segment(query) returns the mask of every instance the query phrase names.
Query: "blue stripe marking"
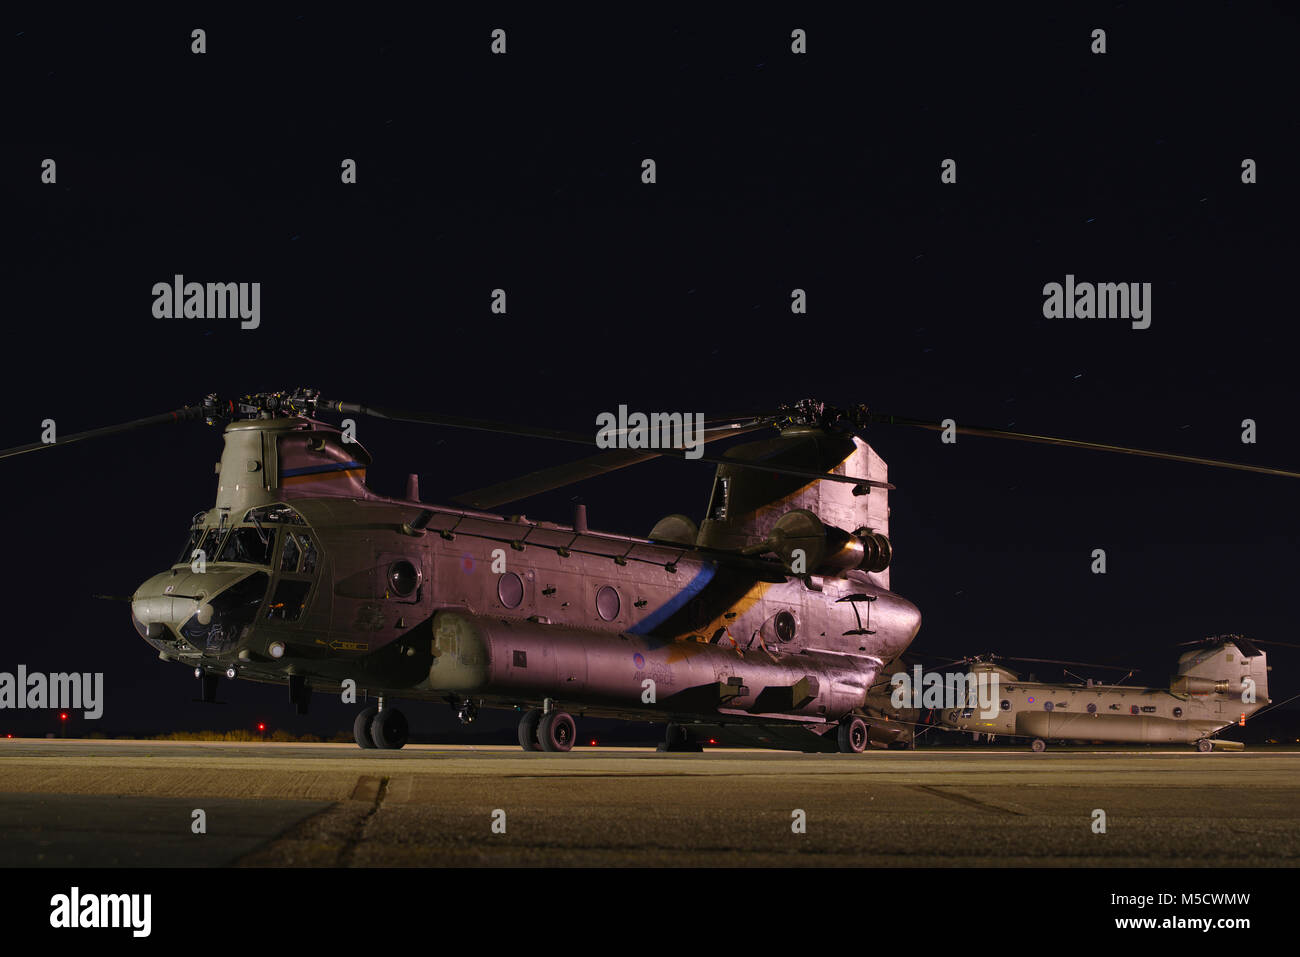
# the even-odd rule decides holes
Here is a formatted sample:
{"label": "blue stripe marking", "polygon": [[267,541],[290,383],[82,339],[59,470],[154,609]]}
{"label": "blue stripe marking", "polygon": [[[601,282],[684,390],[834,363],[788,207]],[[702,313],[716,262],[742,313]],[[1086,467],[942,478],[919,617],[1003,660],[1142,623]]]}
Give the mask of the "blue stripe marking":
{"label": "blue stripe marking", "polygon": [[702,591],[714,577],[717,568],[712,564],[704,564],[694,578],[679,592],[663,605],[628,630],[632,634],[643,635],[648,634],[677,612]]}
{"label": "blue stripe marking", "polygon": [[325,465],[299,468],[295,469],[281,470],[281,478],[312,474],[317,474],[326,472],[360,468],[364,467],[360,462],[350,461],[346,463],[336,463]]}

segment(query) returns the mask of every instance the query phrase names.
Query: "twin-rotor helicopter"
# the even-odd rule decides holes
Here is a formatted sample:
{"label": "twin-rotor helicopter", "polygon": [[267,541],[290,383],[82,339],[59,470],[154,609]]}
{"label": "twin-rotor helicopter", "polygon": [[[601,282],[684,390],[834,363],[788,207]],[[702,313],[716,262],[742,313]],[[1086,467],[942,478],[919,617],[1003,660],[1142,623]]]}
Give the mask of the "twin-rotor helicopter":
{"label": "twin-rotor helicopter", "polygon": [[[395,700],[446,701],[466,723],[483,707],[516,710],[522,749],[567,752],[578,737],[575,715],[665,723],[663,750],[699,750],[701,739],[810,751],[856,752],[912,742],[915,714],[890,707],[883,677],[915,639],[922,619],[917,606],[891,590],[887,467],[861,434],[872,424],[899,424],[939,430],[953,426],[804,401],[759,415],[707,422],[704,441],[765,432],[709,461],[718,466],[703,520],[669,514],[645,538],[590,529],[581,505],[567,526],[489,510],[673,451],[619,448],[467,493],[445,506],[423,502],[414,475],[401,499],[378,495],[365,484],[370,453],[324,416],[355,415],[596,445],[588,436],[327,400],[311,389],[207,400],[164,414],[0,452],[0,458],[166,423],[192,420],[225,427],[215,503],[194,516],[175,563],[142,583],[130,599],[133,627],[161,658],[194,669],[205,701],[214,701],[221,677],[288,684],[290,702],[305,714],[313,692],[337,693],[349,685],[378,702],[356,714],[354,737],[361,748],[396,749],[408,741],[408,723]],[[1296,472],[1000,430],[958,427],[959,433],[1127,453],[1295,477]]]}

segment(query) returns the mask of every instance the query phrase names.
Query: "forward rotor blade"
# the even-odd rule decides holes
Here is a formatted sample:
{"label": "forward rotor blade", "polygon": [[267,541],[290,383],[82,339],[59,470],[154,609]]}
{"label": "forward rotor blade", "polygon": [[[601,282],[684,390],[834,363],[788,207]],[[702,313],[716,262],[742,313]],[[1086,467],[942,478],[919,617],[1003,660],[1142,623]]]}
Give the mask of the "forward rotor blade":
{"label": "forward rotor blade", "polygon": [[[655,458],[663,454],[660,450],[615,449],[582,459],[529,473],[522,476],[454,496],[451,501],[471,508],[488,509],[599,476]],[[766,426],[766,422],[741,425],[730,423],[715,429],[706,429],[704,443],[743,434]]]}
{"label": "forward rotor blade", "polygon": [[177,410],[157,415],[59,437],[52,443],[33,443],[0,451],[0,460],[31,452],[60,447],[91,439],[110,436],[151,426],[198,419],[203,419],[204,409],[199,406],[188,406]]}
{"label": "forward rotor blade", "polygon": [[[958,434],[1007,439],[1026,442],[1125,454],[1157,459],[1209,466],[1291,478],[1300,478],[1300,472],[1195,456],[1149,450],[1049,436],[1045,436],[1006,430],[955,425],[952,430]],[[934,431],[946,431],[944,425],[928,421],[873,413],[868,416],[870,422],[916,427]]]}
{"label": "forward rotor blade", "polygon": [[[594,437],[560,431],[460,417],[394,410],[367,406],[357,403],[321,399],[321,405],[329,410],[413,423],[472,430],[551,440],[600,447]],[[663,458],[719,465],[728,465],[776,474],[782,474],[814,480],[833,481],[867,487],[893,489],[893,484],[865,478],[841,475],[814,470],[747,462],[733,459],[703,456],[687,458],[684,450],[661,450],[656,453]],[[765,419],[749,423],[755,426],[769,424]],[[735,423],[737,429],[747,423]],[[739,434],[734,428],[731,434]]]}

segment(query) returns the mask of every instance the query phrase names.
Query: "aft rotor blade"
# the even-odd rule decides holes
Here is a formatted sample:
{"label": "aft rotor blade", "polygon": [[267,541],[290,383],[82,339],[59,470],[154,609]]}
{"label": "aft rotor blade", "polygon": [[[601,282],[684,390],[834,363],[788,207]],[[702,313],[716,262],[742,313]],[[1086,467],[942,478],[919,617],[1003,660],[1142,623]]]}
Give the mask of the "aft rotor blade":
{"label": "aft rotor blade", "polygon": [[57,437],[55,442],[49,443],[37,442],[0,451],[0,460],[27,453],[60,447],[90,439],[106,437],[152,426],[204,418],[204,410],[198,406],[189,406],[174,411],[113,425]]}
{"label": "aft rotor blade", "polygon": [[[526,474],[522,476],[454,496],[451,501],[473,508],[488,509],[550,491],[634,465],[661,456],[660,450],[614,449],[593,456]],[[767,426],[765,422],[742,425],[730,423],[715,429],[706,429],[704,441],[709,442],[742,434]]]}
{"label": "aft rotor blade", "polygon": [[1139,670],[1123,666],[1116,666],[1085,662],[1071,661],[1025,657],[997,656],[1002,660],[1052,664],[1070,666],[1133,672]]}
{"label": "aft rotor blade", "polygon": [[[953,425],[951,430],[958,434],[1007,439],[1026,442],[1124,454],[1292,478],[1300,478],[1300,472],[1195,456],[1133,448],[1129,447],[998,429]],[[878,423],[909,426],[935,431],[948,431],[942,424],[928,421],[873,413],[869,415],[869,421]]]}
{"label": "aft rotor blade", "polygon": [[[341,413],[358,414],[398,421],[543,439],[600,447],[594,437],[560,431],[460,417],[394,410],[368,406],[358,403],[322,400],[321,407]],[[867,487],[893,489],[892,484],[866,478],[841,475],[814,470],[747,462],[733,459],[703,456],[687,458],[684,450],[662,450],[657,450],[657,455],[664,458],[752,469],[773,474],[781,474],[817,480],[833,481]],[[756,425],[769,424],[763,420],[752,423]],[[739,434],[734,429],[731,434]]]}

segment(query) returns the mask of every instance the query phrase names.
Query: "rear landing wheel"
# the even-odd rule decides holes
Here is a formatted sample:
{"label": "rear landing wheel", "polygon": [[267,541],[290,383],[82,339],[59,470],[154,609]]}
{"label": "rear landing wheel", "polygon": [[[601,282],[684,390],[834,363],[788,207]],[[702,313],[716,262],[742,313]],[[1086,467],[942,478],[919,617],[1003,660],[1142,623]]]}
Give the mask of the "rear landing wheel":
{"label": "rear landing wheel", "polygon": [[1043,752],[1046,748],[1046,742],[1041,739],[1036,739],[1032,742],[1031,747],[1032,751],[1037,752]]}
{"label": "rear landing wheel", "polygon": [[865,722],[859,717],[851,716],[840,723],[838,730],[838,743],[839,751],[843,753],[861,753],[866,749],[868,741],[868,730]]}
{"label": "rear landing wheel", "polygon": [[554,752],[567,752],[572,748],[576,733],[576,723],[570,714],[560,711],[552,711],[542,716],[538,730],[538,740],[543,751]]}
{"label": "rear landing wheel", "polygon": [[354,720],[354,737],[358,745],[364,749],[374,749],[375,745],[370,732],[371,723],[379,711],[376,707],[370,706],[359,712]]}
{"label": "rear landing wheel", "polygon": [[1208,739],[1202,739],[1198,741],[1196,746],[1198,751],[1203,753],[1210,752],[1213,748],[1212,742]]}
{"label": "rear landing wheel", "polygon": [[518,726],[518,739],[523,750],[536,752],[542,749],[538,739],[539,724],[543,715],[541,709],[532,709],[527,711],[521,716]]}

